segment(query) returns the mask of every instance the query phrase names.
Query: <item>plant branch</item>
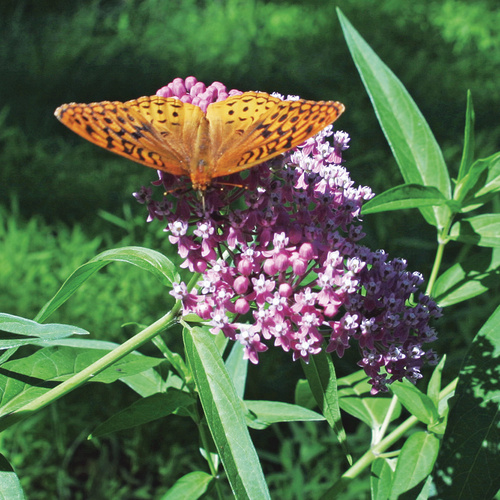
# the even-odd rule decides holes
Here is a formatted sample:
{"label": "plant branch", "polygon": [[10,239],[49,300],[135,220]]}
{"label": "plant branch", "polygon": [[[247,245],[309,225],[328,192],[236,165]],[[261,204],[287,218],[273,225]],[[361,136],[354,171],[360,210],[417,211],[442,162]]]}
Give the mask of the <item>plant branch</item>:
{"label": "plant branch", "polygon": [[18,409],[0,418],[0,431],[12,425],[22,419],[41,409],[75,389],[91,379],[114,363],[135,350],[145,343],[151,340],[174,321],[181,307],[181,302],[177,301],[170,312],[107,354],[97,361],[52,389]]}

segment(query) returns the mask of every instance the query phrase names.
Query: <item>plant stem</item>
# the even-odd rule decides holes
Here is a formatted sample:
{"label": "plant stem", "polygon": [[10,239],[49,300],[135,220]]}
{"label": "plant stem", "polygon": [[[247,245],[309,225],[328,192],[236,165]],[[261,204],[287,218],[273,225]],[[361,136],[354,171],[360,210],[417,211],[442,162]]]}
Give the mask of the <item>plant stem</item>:
{"label": "plant stem", "polygon": [[70,392],[91,379],[104,370],[125,356],[129,354],[153,338],[170,325],[175,319],[181,307],[181,302],[177,301],[170,312],[107,354],[97,361],[52,389],[18,409],[0,418],[0,431],[10,426],[14,423],[24,418],[41,409]]}
{"label": "plant stem", "polygon": [[450,214],[448,220],[443,229],[439,232],[438,237],[438,247],[436,253],[436,255],[431,273],[426,291],[426,295],[431,295],[433,290],[434,285],[438,275],[444,252],[445,247],[448,241],[448,235],[454,218],[454,214]]}
{"label": "plant stem", "polygon": [[[341,498],[337,496],[344,491],[349,483],[371,465],[374,460],[376,459],[403,436],[403,435],[420,421],[415,417],[411,416],[377,444],[368,450],[353,466],[349,468],[335,484],[321,497],[325,499]],[[458,382],[458,377],[439,393],[439,400],[445,399],[455,389]]]}
{"label": "plant stem", "polygon": [[212,459],[212,455],[210,451],[211,447],[211,438],[207,432],[207,428],[197,412],[197,426],[202,444],[206,456],[205,457],[207,461],[210,471],[212,475],[215,479],[215,488],[217,492],[217,495],[220,500],[224,500],[224,496],[222,490],[220,480],[217,469]]}
{"label": "plant stem", "polygon": [[436,281],[443,256],[446,243],[442,242],[443,243],[439,243],[436,253],[436,255],[431,273],[428,283],[426,291],[426,295],[430,295],[433,289],[435,281]]}

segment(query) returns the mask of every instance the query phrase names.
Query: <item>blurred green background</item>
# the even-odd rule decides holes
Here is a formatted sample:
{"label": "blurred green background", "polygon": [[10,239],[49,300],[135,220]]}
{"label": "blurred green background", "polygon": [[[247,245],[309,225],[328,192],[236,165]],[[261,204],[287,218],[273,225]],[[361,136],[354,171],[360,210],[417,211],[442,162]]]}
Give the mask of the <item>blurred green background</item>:
{"label": "blurred green background", "polygon": [[[217,79],[230,88],[297,94],[304,98],[341,100],[347,109],[336,126],[351,133],[351,146],[344,158],[355,182],[381,192],[402,182],[342,37],[334,7],[339,6],[367,41],[404,83],[422,111],[443,150],[453,176],[457,173],[462,144],[466,91],[471,88],[476,112],[477,156],[484,157],[498,150],[500,131],[500,87],[498,83],[500,56],[500,12],[497,1],[439,0],[347,0],[343,1],[169,0],[3,0],[0,7],[0,311],[32,318],[74,269],[100,251],[116,246],[142,245],[170,252],[160,223],[145,224],[146,210],[132,199],[131,192],[157,178],[155,172],[91,145],[62,126],[52,114],[60,103],[131,99],[152,93],[176,77],[194,76],[208,84]],[[136,398],[126,390],[94,385],[81,390],[3,435],[0,450],[12,461],[22,478],[29,498],[156,498],[181,475],[202,466],[191,425],[177,416],[156,425],[89,442],[84,439],[99,422]],[[121,325],[130,322],[146,324],[163,314],[170,303],[168,295],[154,280],[136,270],[115,264],[96,277],[51,319],[87,328],[95,338],[120,342],[135,332],[137,327]],[[335,440],[326,426],[285,425],[254,434],[270,484],[280,498],[317,498],[320,483],[329,482],[339,468]],[[435,252],[435,231],[426,226],[416,211],[365,217],[366,244],[408,259],[410,269],[429,275]],[[450,308],[437,327],[441,337],[435,349],[449,355],[449,378],[457,372],[466,346],[496,304],[494,296],[481,296],[466,307]],[[285,354],[269,351],[250,372],[249,398],[292,401],[295,382],[302,372]],[[340,376],[354,370],[355,348],[337,363]],[[369,439],[365,429],[347,421],[354,442],[364,446]],[[443,270],[470,249],[450,245]],[[345,498],[363,498],[357,484]],[[488,254],[472,251],[469,258],[479,260]],[[167,339],[171,346],[181,345],[173,336]]]}

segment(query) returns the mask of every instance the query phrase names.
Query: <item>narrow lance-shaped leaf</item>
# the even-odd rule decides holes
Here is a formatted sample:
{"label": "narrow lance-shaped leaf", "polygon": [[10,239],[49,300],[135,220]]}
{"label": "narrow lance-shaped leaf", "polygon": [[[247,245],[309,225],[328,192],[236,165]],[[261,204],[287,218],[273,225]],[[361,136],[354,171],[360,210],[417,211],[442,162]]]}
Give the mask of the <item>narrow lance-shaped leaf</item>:
{"label": "narrow lance-shaped leaf", "polygon": [[481,267],[478,267],[477,259],[472,258],[467,261],[457,263],[443,273],[436,281],[432,291],[432,295],[437,301],[440,306],[444,307],[459,303],[481,294],[496,286],[498,281],[497,269],[500,265],[500,247],[492,248],[491,258],[490,262],[486,263],[481,259]]}
{"label": "narrow lance-shaped leaf", "polygon": [[[361,78],[373,104],[376,114],[406,183],[436,187],[446,199],[451,199],[451,183],[442,153],[425,119],[402,83],[380,59],[353,27],[339,9],[337,11],[346,41]],[[421,212],[429,224],[442,228],[448,219],[449,209],[445,206],[430,208],[420,208]]]}
{"label": "narrow lance-shaped leaf", "polygon": [[29,338],[12,338],[0,340],[0,349],[8,349],[25,345],[41,345],[48,344],[55,345],[58,340],[64,339],[72,335],[88,335],[87,331],[71,325],[59,324],[41,324],[35,321],[20,317],[4,313],[0,313],[0,330],[21,336],[25,336]]}
{"label": "narrow lance-shaped leaf", "polygon": [[487,247],[500,247],[500,214],[485,214],[474,217],[467,218],[455,223],[452,227],[449,235],[450,239],[480,246]]}
{"label": "narrow lance-shaped leaf", "polygon": [[412,208],[419,208],[423,206],[439,206],[444,204],[448,201],[446,199],[437,188],[411,184],[404,184],[390,189],[376,196],[363,205],[362,212],[363,215],[385,211],[398,210]]}
{"label": "narrow lance-shaped leaf", "polygon": [[227,372],[219,351],[214,343],[213,336],[208,330],[198,327],[184,329],[184,339],[186,356],[191,367],[207,422],[227,476],[236,498],[254,498],[265,499],[270,497],[257,454],[250,437],[245,421],[241,401]]}
{"label": "narrow lance-shaped leaf", "polygon": [[458,182],[466,175],[473,162],[474,152],[474,128],[475,116],[471,92],[469,89],[467,95],[467,101],[466,114],[463,151],[457,181]]}
{"label": "narrow lance-shaped leaf", "polygon": [[250,413],[251,417],[247,417],[247,421],[249,426],[256,429],[263,429],[274,423],[281,422],[308,421],[316,421],[325,420],[325,417],[316,412],[298,405],[272,401],[264,401],[246,400],[245,403]]}
{"label": "narrow lance-shaped leaf", "polygon": [[500,190],[500,152],[485,158],[476,160],[470,168],[467,174],[457,184],[454,197],[462,203],[461,212],[467,212],[476,209],[491,200]]}
{"label": "narrow lance-shaped leaf", "polygon": [[210,483],[216,479],[202,471],[195,471],[189,473],[178,479],[175,483],[160,500],[169,500],[190,499],[194,500],[202,497],[209,489]]}
{"label": "narrow lance-shaped leaf", "polygon": [[76,269],[64,283],[53,298],[44,306],[35,319],[41,323],[46,319],[77,291],[76,290],[95,273],[108,264],[112,262],[125,262],[136,266],[152,273],[162,281],[169,283],[179,280],[179,276],[173,263],[161,253],[146,248],[136,247],[127,247],[106,251],[98,255],[85,264]]}
{"label": "narrow lance-shaped leaf", "polygon": [[336,375],[334,365],[331,357],[323,350],[315,356],[311,356],[308,363],[302,362],[302,366],[312,392],[317,403],[322,413],[336,434],[339,441],[346,455],[348,462],[352,464],[352,458],[347,447],[346,440],[346,434],[342,424],[340,410]]}

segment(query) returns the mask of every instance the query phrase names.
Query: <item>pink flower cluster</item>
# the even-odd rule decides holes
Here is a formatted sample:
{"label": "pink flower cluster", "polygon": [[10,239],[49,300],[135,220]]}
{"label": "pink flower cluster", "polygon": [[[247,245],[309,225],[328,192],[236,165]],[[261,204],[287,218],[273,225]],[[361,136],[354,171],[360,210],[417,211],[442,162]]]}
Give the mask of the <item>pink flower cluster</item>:
{"label": "pink flower cluster", "polygon": [[[383,251],[372,251],[358,242],[365,236],[358,221],[362,203],[374,196],[368,187],[355,187],[347,171],[341,164],[343,151],[348,148],[349,136],[344,132],[334,132],[330,126],[290,153],[242,173],[227,177],[227,183],[206,191],[205,213],[195,192],[182,188],[184,180],[159,172],[160,180],[153,183],[162,187],[176,202],[153,200],[151,188],[143,188],[134,196],[148,207],[149,217],[166,221],[170,241],[184,260],[183,266],[200,274],[199,285],[189,292],[185,283],[175,284],[172,295],[182,301],[185,313],[194,313],[209,323],[214,334],[222,331],[225,336],[244,345],[246,358],[257,364],[259,354],[273,344],[307,362],[324,347],[340,357],[356,340],[361,353],[360,365],[370,377],[373,393],[387,390],[387,383],[405,378],[415,381],[422,376],[420,370],[425,361],[435,363],[436,357],[432,350],[424,351],[423,344],[435,340],[436,334],[429,324],[431,318],[440,316],[440,310],[428,296],[419,295],[414,306],[407,305],[410,298],[416,295],[423,280],[420,274],[408,272],[403,259],[390,260]],[[171,95],[195,103],[215,102],[220,97],[230,95],[222,84],[215,82],[207,88],[191,77],[184,81],[177,79],[167,86]],[[333,136],[333,145],[326,139]]]}
{"label": "pink flower cluster", "polygon": [[225,85],[220,82],[214,82],[207,88],[203,82],[198,82],[196,78],[192,76],[185,79],[177,78],[157,91],[156,95],[163,97],[177,97],[182,101],[196,105],[200,107],[205,113],[209,104],[227,99],[230,96],[242,94],[242,92],[234,89],[228,92]]}

